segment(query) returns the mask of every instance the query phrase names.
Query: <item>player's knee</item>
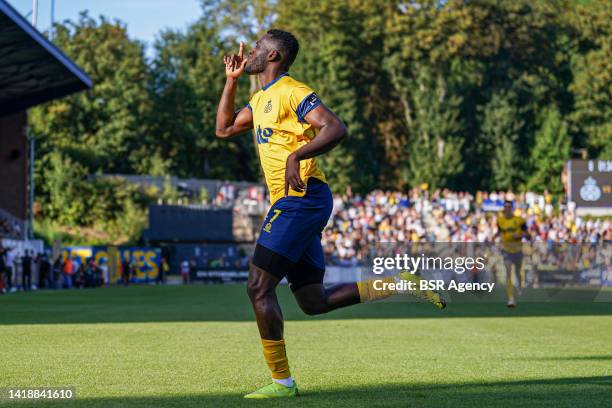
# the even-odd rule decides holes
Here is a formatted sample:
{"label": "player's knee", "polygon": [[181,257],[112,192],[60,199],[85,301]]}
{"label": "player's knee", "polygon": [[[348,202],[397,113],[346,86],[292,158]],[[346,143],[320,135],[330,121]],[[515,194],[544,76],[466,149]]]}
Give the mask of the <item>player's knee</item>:
{"label": "player's knee", "polygon": [[246,287],[247,293],[252,302],[256,302],[265,298],[271,291],[270,287],[261,279],[249,279]]}
{"label": "player's knee", "polygon": [[251,300],[251,301],[255,301],[263,295],[263,291],[262,290],[261,285],[256,282],[252,282],[250,280],[247,284],[246,289],[248,296]]}
{"label": "player's knee", "polygon": [[306,314],[311,316],[313,315],[317,315],[326,313],[330,310],[329,309],[326,304],[317,303],[309,302],[298,302],[299,306],[302,311]]}

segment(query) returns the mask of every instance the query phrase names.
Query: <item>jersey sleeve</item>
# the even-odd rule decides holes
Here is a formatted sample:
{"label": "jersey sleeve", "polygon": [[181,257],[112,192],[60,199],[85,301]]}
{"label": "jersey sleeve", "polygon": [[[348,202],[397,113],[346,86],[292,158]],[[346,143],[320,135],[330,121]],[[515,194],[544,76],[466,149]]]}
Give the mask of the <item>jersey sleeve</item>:
{"label": "jersey sleeve", "polygon": [[312,110],[322,103],[320,99],[312,89],[305,85],[300,85],[293,88],[290,99],[290,105],[296,114],[300,122],[305,122],[305,116]]}

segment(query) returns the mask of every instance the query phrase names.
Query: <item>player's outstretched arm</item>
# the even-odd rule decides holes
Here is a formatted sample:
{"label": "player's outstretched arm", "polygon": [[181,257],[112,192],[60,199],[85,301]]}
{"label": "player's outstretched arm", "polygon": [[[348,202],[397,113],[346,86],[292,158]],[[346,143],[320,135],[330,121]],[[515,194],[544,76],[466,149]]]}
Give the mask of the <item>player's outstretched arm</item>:
{"label": "player's outstretched arm", "polygon": [[306,187],[300,177],[300,161],[306,159],[311,158],[329,151],[339,144],[347,136],[347,129],[343,122],[330,110],[325,105],[321,104],[310,111],[304,118],[309,123],[320,131],[314,139],[290,155],[287,160],[286,167],[286,194],[290,185],[295,191],[302,191]]}
{"label": "player's outstretched arm", "polygon": [[247,59],[243,57],[244,45],[241,41],[240,46],[239,53],[231,56],[224,56],[223,60],[225,65],[226,81],[218,108],[216,120],[216,136],[220,138],[225,138],[245,132],[253,127],[253,119],[251,110],[247,108],[243,109],[236,114],[234,110],[234,104],[236,91],[238,80],[244,71]]}

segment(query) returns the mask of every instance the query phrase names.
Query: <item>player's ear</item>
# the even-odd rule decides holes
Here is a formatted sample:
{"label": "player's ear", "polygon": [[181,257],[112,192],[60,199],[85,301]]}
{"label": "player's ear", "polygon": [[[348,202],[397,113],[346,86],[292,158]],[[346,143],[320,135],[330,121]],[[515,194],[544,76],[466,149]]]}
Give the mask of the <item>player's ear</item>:
{"label": "player's ear", "polygon": [[276,50],[273,50],[269,52],[268,56],[268,60],[271,61],[280,61],[282,60],[282,56],[280,52]]}

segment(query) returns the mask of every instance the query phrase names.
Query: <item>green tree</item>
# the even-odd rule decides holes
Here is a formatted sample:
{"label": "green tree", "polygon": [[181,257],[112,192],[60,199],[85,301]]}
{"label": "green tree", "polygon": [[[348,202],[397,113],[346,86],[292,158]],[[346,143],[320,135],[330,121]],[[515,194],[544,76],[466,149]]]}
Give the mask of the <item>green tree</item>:
{"label": "green tree", "polygon": [[563,119],[559,111],[554,105],[543,111],[542,125],[536,134],[536,142],[531,154],[530,162],[532,170],[527,185],[527,189],[535,191],[543,191],[545,188],[554,193],[563,193],[563,187],[561,176],[564,165],[569,157],[571,141],[568,131],[567,123]]}
{"label": "green tree", "polygon": [[[30,124],[32,132],[37,139],[36,166],[36,197],[42,208],[37,224],[52,236],[73,234],[77,242],[111,242],[137,239],[146,219],[146,206],[151,199],[135,188],[117,180],[107,180],[94,176],[101,173],[148,173],[154,164],[157,172],[164,171],[165,165],[155,153],[161,148],[144,142],[150,130],[148,120],[152,106],[147,86],[149,71],[144,57],[142,44],[129,38],[124,24],[101,17],[96,21],[83,12],[77,22],[67,21],[56,25],[54,42],[91,76],[94,84],[93,89],[36,107],[30,111]],[[84,230],[92,232],[90,237]]]}
{"label": "green tree", "polygon": [[612,9],[608,1],[602,0],[594,0],[586,2],[578,2],[572,10],[567,13],[570,26],[576,30],[577,42],[577,48],[572,55],[571,68],[573,76],[573,80],[569,88],[572,93],[574,101],[574,109],[570,116],[574,138],[582,142],[579,145],[588,149],[590,157],[611,160],[612,156],[612,86],[612,71]]}
{"label": "green tree", "polygon": [[403,3],[390,9],[385,19],[386,33],[384,45],[386,55],[383,61],[400,101],[403,112],[403,144],[409,155],[404,162],[404,182],[412,185],[426,180],[432,187],[452,185],[462,176],[465,161],[464,152],[466,133],[470,127],[466,120],[475,115],[463,114],[471,111],[468,105],[474,101],[463,97],[479,82],[482,68],[479,64],[479,57],[491,55],[496,48],[495,36],[489,33],[491,24],[486,24],[487,12],[478,5],[457,0],[445,2],[424,0],[419,2]]}
{"label": "green tree", "polygon": [[[388,78],[380,63],[383,54],[382,41],[385,27],[372,19],[389,6],[383,1],[362,2],[351,0],[341,0],[333,2],[313,2],[305,0],[294,0],[278,2],[278,18],[275,23],[277,27],[293,32],[301,43],[301,49],[290,74],[312,87],[322,99],[347,125],[349,134],[346,140],[335,149],[317,158],[330,180],[332,188],[340,192],[350,185],[357,191],[368,191],[378,184],[380,170],[384,167],[384,146],[381,135],[385,125],[389,123],[392,110],[387,108],[394,102],[388,92],[390,88]],[[382,123],[376,122],[379,117]]]}
{"label": "green tree", "polygon": [[58,151],[53,151],[45,159],[47,170],[45,174],[45,182],[42,184],[46,198],[44,208],[45,215],[62,223],[70,225],[77,223],[87,210],[86,204],[82,198],[83,182],[87,176],[87,172],[86,168]]}
{"label": "green tree", "polygon": [[91,76],[94,86],[92,90],[76,94],[32,109],[29,122],[33,132],[39,140],[39,158],[52,150],[58,149],[85,166],[91,172],[99,171],[131,173],[148,171],[149,146],[142,144],[142,138],[147,132],[147,123],[143,119],[151,109],[150,99],[147,89],[148,70],[144,56],[142,43],[128,38],[125,25],[118,21],[111,21],[102,16],[98,21],[91,18],[84,11],[77,22],[68,21],[56,25],[54,42],[70,57]]}
{"label": "green tree", "polygon": [[446,186],[451,178],[461,173],[464,163],[461,153],[461,149],[463,141],[459,135],[462,129],[458,107],[461,101],[460,96],[449,94],[446,82],[440,74],[432,74],[427,67],[421,67],[414,81],[410,95],[406,95],[406,103],[410,105],[410,114],[406,116],[407,126],[407,131],[410,137],[405,150],[406,154],[405,181],[412,186],[425,182],[433,189]]}
{"label": "green tree", "polygon": [[[156,57],[152,63],[151,78],[151,90],[154,107],[152,111],[150,144],[157,147],[162,161],[169,163],[167,170],[175,176],[248,180],[258,180],[258,166],[253,148],[249,141],[242,136],[230,141],[218,141],[215,136],[215,125],[216,109],[225,78],[222,60],[222,55],[236,51],[227,49],[229,43],[222,41],[215,22],[203,17],[188,28],[186,33],[170,30],[162,32],[155,43]],[[247,96],[244,91],[237,102],[237,109],[246,106]]]}
{"label": "green tree", "polygon": [[482,108],[481,133],[479,137],[482,159],[492,158],[490,172],[491,177],[487,187],[497,189],[507,189],[515,187],[521,182],[522,168],[522,159],[517,150],[516,144],[519,139],[524,123],[521,119],[521,110],[517,107],[516,94],[509,92],[500,91],[494,94],[490,101]]}

